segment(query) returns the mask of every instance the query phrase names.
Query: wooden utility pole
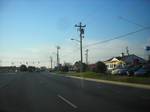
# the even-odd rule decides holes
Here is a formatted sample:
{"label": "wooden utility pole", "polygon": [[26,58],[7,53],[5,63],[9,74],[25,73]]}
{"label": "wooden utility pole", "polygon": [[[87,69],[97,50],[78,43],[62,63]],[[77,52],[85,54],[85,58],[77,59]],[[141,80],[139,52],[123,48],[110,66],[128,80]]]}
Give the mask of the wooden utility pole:
{"label": "wooden utility pole", "polygon": [[51,55],[50,58],[51,70],[53,68],[53,64],[51,63],[53,63],[53,59]]}
{"label": "wooden utility pole", "polygon": [[55,47],[57,48],[57,67],[59,68],[60,61],[59,56],[59,52],[60,46]]}
{"label": "wooden utility pole", "polygon": [[80,65],[80,72],[84,71],[83,70],[82,64],[83,62],[82,49],[82,38],[84,38],[84,27],[86,27],[86,25],[82,25],[81,21],[78,26],[76,23],[75,27],[78,27],[78,31],[80,32],[80,52],[81,58],[80,62],[81,60]]}
{"label": "wooden utility pole", "polygon": [[126,48],[126,52],[129,57],[129,50],[128,45]]}

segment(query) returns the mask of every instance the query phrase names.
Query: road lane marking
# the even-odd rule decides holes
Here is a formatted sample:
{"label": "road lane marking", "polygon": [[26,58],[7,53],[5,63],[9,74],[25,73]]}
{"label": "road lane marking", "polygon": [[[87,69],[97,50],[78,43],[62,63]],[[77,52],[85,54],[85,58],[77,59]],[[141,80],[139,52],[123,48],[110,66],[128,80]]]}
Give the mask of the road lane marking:
{"label": "road lane marking", "polygon": [[15,73],[6,73],[9,74],[17,74]]}
{"label": "road lane marking", "polygon": [[57,95],[59,98],[68,104],[72,107],[76,109],[78,107],[72,103],[60,95]]}

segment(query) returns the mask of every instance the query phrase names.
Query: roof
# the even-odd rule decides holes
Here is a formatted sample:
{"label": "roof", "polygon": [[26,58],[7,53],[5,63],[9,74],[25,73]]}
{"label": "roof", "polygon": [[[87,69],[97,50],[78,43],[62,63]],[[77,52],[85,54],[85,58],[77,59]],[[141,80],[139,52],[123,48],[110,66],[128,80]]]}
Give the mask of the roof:
{"label": "roof", "polygon": [[110,61],[115,58],[119,60],[121,60],[122,57],[118,56],[119,57],[113,57],[103,62],[105,62]]}
{"label": "roof", "polygon": [[123,61],[128,63],[129,61],[129,63],[134,60],[136,59],[143,63],[146,61],[144,59],[133,54],[129,55],[121,56],[119,56],[111,58],[103,62],[108,62],[113,60],[114,58],[120,61]]}

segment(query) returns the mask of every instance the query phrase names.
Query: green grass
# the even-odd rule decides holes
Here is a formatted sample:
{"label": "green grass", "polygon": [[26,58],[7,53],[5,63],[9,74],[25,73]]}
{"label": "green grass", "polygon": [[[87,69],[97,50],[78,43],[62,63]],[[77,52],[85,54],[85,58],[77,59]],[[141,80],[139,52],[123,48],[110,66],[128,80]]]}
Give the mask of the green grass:
{"label": "green grass", "polygon": [[123,76],[113,75],[109,74],[105,74],[92,72],[88,72],[78,73],[74,72],[70,72],[65,74],[68,75],[79,77],[91,78],[95,79],[99,79],[113,81],[125,82],[132,83],[146,84],[150,85],[150,77],[139,77],[131,76],[133,77]]}

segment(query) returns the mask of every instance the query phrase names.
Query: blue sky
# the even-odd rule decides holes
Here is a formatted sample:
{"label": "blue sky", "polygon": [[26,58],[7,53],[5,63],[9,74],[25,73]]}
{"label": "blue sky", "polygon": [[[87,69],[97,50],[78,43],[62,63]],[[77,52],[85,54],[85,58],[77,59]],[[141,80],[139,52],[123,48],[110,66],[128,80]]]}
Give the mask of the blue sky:
{"label": "blue sky", "polygon": [[[74,61],[79,60],[79,56],[78,43],[71,41],[70,42],[70,38],[79,38],[79,34],[73,24],[78,24],[80,21],[87,25],[85,29],[85,37],[82,43],[85,45],[108,39],[130,32],[140,29],[141,27],[138,26],[121,19],[119,19],[120,16],[129,20],[136,23],[140,24],[144,26],[150,26],[150,1],[148,0],[84,0],[0,0],[0,54],[2,65],[9,65],[12,61],[16,63],[16,66],[20,62],[24,63],[27,61],[31,62],[34,61],[41,61],[41,65],[49,66],[49,56],[53,56],[54,60],[56,56],[55,54],[57,45],[61,46],[60,54],[61,56],[61,62],[69,62],[73,63]],[[125,47],[128,46],[131,52],[143,57],[145,56],[144,50],[144,46],[150,44],[150,30],[146,30],[135,34],[122,39],[112,41],[108,43],[102,44],[89,48],[89,62],[91,63],[95,62],[99,60],[103,60],[111,57],[119,55],[121,52],[125,52]]]}

